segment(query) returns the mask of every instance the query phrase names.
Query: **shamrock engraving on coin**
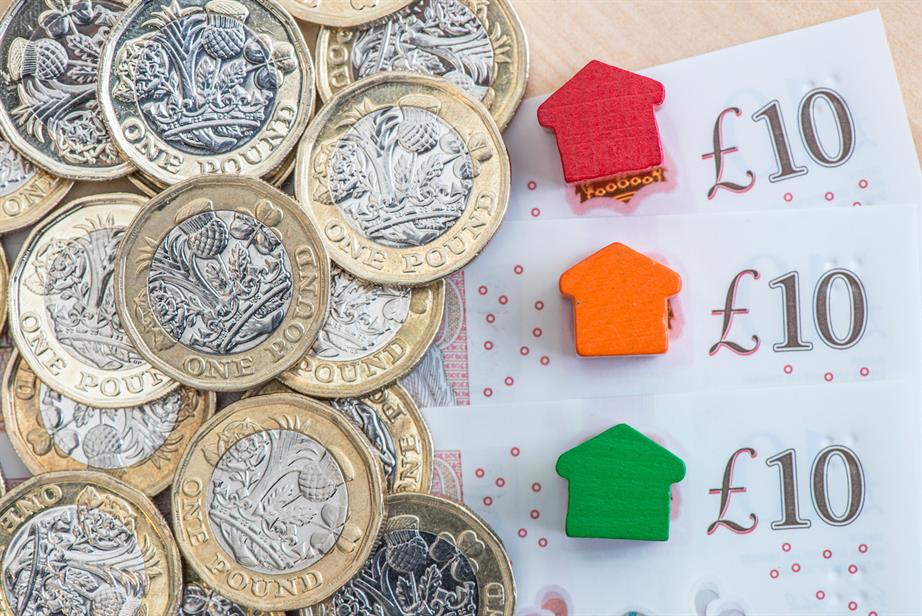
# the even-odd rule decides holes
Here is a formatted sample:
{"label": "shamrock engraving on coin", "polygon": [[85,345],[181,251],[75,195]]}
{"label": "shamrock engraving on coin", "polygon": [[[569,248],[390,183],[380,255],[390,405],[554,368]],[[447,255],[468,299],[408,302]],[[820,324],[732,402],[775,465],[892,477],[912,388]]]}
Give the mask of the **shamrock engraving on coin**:
{"label": "shamrock engraving on coin", "polygon": [[[394,385],[361,398],[339,398],[326,401],[330,406],[350,419],[363,433],[371,444],[383,467],[388,493],[415,492],[430,492],[433,468],[433,448],[429,429],[417,405],[407,391],[402,386]],[[297,393],[278,380],[274,380],[246,393],[245,397],[283,393]]]}
{"label": "shamrock engraving on coin", "polygon": [[0,234],[6,233],[31,225],[40,219],[62,200],[73,185],[72,181],[51,174],[37,167],[13,148],[7,141],[0,137]]}
{"label": "shamrock engraving on coin", "polygon": [[280,0],[283,6],[295,16],[308,22],[313,23],[339,27],[346,27],[358,25],[380,19],[406,6],[412,0]]}
{"label": "shamrock engraving on coin", "polygon": [[112,282],[117,248],[128,226],[144,202],[140,196],[125,194],[101,194],[77,200],[33,229],[12,270],[10,290],[10,329],[17,346],[40,380],[53,389],[80,403],[101,408],[120,408],[140,405],[162,397],[178,386],[142,358],[131,343],[116,312]]}
{"label": "shamrock engraving on coin", "polygon": [[122,242],[116,266],[116,305],[129,336],[142,355],[167,374],[186,385],[212,391],[241,391],[265,382],[292,366],[311,346],[322,324],[329,300],[330,276],[328,259],[316,230],[294,201],[262,181],[237,176],[205,176],[175,186],[156,197],[139,213]]}
{"label": "shamrock engraving on coin", "polygon": [[175,542],[165,522],[149,500],[140,492],[105,474],[93,472],[55,472],[36,476],[13,489],[0,502],[0,563],[3,583],[0,595],[0,613],[18,616],[35,616],[43,614],[83,614],[94,616],[125,614],[146,614],[150,616],[173,616],[179,605],[181,578],[179,555]]}
{"label": "shamrock engraving on coin", "polygon": [[40,167],[56,175],[78,180],[104,180],[122,177],[132,168],[121,156],[106,131],[97,98],[97,73],[103,44],[126,6],[123,0],[15,0],[0,20],[0,66],[3,78],[0,82],[0,127],[16,148]]}
{"label": "shamrock engraving on coin", "polygon": [[406,71],[443,77],[486,106],[502,130],[510,122],[524,95],[528,74],[528,54],[526,34],[514,9],[507,0],[415,0],[408,8],[370,25],[348,29],[321,28],[317,43],[318,87],[321,97],[326,101],[340,90],[357,80],[384,71]]}
{"label": "shamrock engraving on coin", "polygon": [[441,497],[409,493],[388,496],[387,501],[388,517],[382,532],[383,538],[361,571],[329,600],[321,605],[301,611],[302,616],[332,616],[340,614],[385,614],[399,616],[434,613],[449,606],[453,615],[491,614],[513,616],[515,605],[515,586],[510,563],[501,542],[491,530],[466,507]]}
{"label": "shamrock engraving on coin", "polygon": [[285,616],[284,612],[267,612],[242,606],[224,597],[202,582],[198,581],[189,581],[184,584],[183,597],[178,611],[175,616]]}
{"label": "shamrock engraving on coin", "polygon": [[292,17],[274,0],[163,0],[132,3],[105,45],[100,73],[100,97],[104,118],[117,145],[141,172],[168,185],[200,174],[217,173],[264,177],[280,166],[297,143],[312,112],[314,93],[312,60],[302,35]]}
{"label": "shamrock engraving on coin", "polygon": [[292,609],[324,600],[349,580],[363,564],[374,544],[384,513],[383,478],[381,468],[367,440],[349,420],[319,402],[289,393],[241,399],[211,419],[196,435],[181,462],[172,489],[172,514],[181,550],[196,574],[214,589],[234,601],[273,610]]}
{"label": "shamrock engraving on coin", "polygon": [[498,128],[485,108],[439,78],[405,73],[379,73],[343,90],[321,109],[302,140],[296,172],[296,190],[301,203],[320,228],[333,261],[357,277],[380,284],[422,285],[458,270],[475,258],[497,230],[508,204],[510,173],[508,156]]}
{"label": "shamrock engraving on coin", "polygon": [[338,267],[333,266],[330,307],[326,320],[309,352],[293,368],[278,376],[285,384],[306,395],[328,398],[360,396],[392,383],[412,369],[422,357],[432,342],[441,323],[444,300],[444,285],[441,281],[415,288],[379,285],[363,282]]}
{"label": "shamrock engraving on coin", "polygon": [[57,470],[95,470],[107,472],[149,495],[157,494],[170,484],[180,455],[198,427],[214,413],[215,395],[188,388],[179,388],[161,398],[137,407],[118,409],[100,409],[77,402],[53,390],[39,380],[15,351],[7,366],[2,389],[3,415],[7,432],[15,450],[28,469],[35,474]]}

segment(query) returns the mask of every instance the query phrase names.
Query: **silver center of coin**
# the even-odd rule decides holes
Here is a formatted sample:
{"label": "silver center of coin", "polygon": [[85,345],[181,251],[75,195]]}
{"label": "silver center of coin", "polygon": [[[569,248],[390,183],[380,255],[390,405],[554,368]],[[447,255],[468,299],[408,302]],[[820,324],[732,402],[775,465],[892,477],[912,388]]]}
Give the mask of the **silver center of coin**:
{"label": "silver center of coin", "polygon": [[70,164],[111,166],[120,163],[120,158],[103,124],[96,95],[97,71],[102,47],[123,10],[118,4],[104,0],[57,0],[46,3],[49,9],[39,14],[34,30],[29,38],[15,38],[10,43],[7,69],[10,80],[18,85],[19,106],[11,110],[12,118],[38,142],[47,146],[59,157]]}
{"label": "silver center of coin", "polygon": [[407,288],[391,287],[371,284],[360,280],[334,265],[332,272],[332,283],[330,309],[325,322],[311,351],[320,358],[337,361],[354,360],[374,353],[385,347],[395,336],[409,316],[411,290]]}
{"label": "silver center of coin", "polygon": [[477,100],[483,100],[493,80],[494,50],[489,35],[476,15],[460,0],[419,0],[411,5],[409,12],[399,13],[360,32],[354,44],[351,57],[354,74],[358,79],[384,71],[400,70],[440,76],[462,89]]}
{"label": "silver center of coin", "polygon": [[250,11],[243,3],[232,0],[212,0],[202,7],[200,2],[182,0],[177,3],[163,2],[144,24],[147,33],[127,42],[120,52],[114,70],[117,83],[113,95],[121,101],[137,103],[146,124],[166,142],[184,152],[194,155],[222,154],[241,148],[264,129],[275,105],[278,91],[284,79],[298,68],[295,50],[291,43],[278,41],[252,30],[249,23]]}
{"label": "silver center of coin", "polygon": [[[98,409],[78,403],[54,391],[42,383],[40,387],[40,411],[42,424],[60,453],[90,467],[109,470],[127,468],[148,460],[161,448],[176,426],[182,403],[180,391],[175,391],[153,402],[138,407],[119,409]],[[32,447],[42,444],[37,442]]]}
{"label": "silver center of coin", "polygon": [[75,504],[57,507],[41,512],[17,529],[6,551],[3,563],[3,592],[15,616],[35,616],[47,614],[71,614],[102,615],[135,614],[140,608],[148,589],[144,559],[134,533],[118,517],[93,506]]}
{"label": "silver center of coin", "polygon": [[221,210],[201,212],[181,222],[167,234],[155,253],[149,272],[148,290],[151,309],[160,324],[173,339],[187,347],[206,353],[222,355],[247,351],[262,343],[275,331],[290,306],[293,291],[291,265],[287,251],[274,231],[248,214]]}
{"label": "silver center of coin", "polygon": [[331,406],[345,415],[362,431],[371,443],[376,454],[383,465],[385,477],[389,488],[393,487],[396,477],[397,452],[393,437],[389,429],[372,407],[357,398],[343,398],[330,401]]}
{"label": "silver center of coin", "polygon": [[31,291],[44,297],[45,308],[56,339],[78,359],[104,370],[116,371],[141,365],[143,360],[131,344],[116,313],[112,278],[118,245],[126,228],[114,226],[110,220],[89,219],[84,222],[85,234],[65,241],[53,240],[41,248],[34,258],[34,270],[24,282]]}
{"label": "silver center of coin", "polygon": [[35,167],[11,147],[9,143],[0,138],[0,197],[4,197],[15,192],[31,179],[36,173]]}
{"label": "silver center of coin", "polygon": [[208,508],[210,523],[222,547],[240,564],[252,570],[267,574],[290,573],[311,566],[329,552],[339,538],[348,515],[348,494],[341,468],[325,447],[304,434],[290,430],[269,430],[250,435],[238,441],[225,452],[214,469],[210,484]]}
{"label": "silver center of coin", "polygon": [[390,519],[382,542],[358,575],[334,596],[334,607],[337,614],[445,614],[445,606],[451,606],[451,614],[477,615],[479,607],[479,588],[474,570],[468,557],[452,542],[428,532],[420,531],[418,517],[403,515]]}
{"label": "silver center of coin", "polygon": [[212,589],[204,587],[196,583],[185,584],[181,604],[175,616],[247,616],[248,610],[222,596]]}
{"label": "silver center of coin", "polygon": [[420,107],[404,106],[384,108],[364,116],[341,136],[330,159],[328,172],[331,196],[351,226],[367,238],[383,245],[400,248],[422,246],[446,233],[466,209],[473,187],[474,168],[467,146],[455,130],[437,115]]}

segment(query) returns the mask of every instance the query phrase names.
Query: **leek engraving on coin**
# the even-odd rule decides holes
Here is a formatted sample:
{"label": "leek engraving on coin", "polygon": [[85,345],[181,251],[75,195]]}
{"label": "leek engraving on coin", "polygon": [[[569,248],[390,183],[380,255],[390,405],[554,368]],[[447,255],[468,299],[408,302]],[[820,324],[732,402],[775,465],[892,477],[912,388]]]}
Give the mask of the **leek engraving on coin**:
{"label": "leek engraving on coin", "polygon": [[16,616],[36,616],[48,614],[137,614],[148,592],[150,579],[161,575],[159,558],[152,546],[139,544],[135,533],[136,521],[133,506],[114,496],[101,494],[90,485],[78,495],[75,504],[55,507],[42,512],[20,526],[12,538],[3,561],[3,591]]}
{"label": "leek engraving on coin", "polygon": [[385,423],[377,413],[367,404],[356,397],[330,400],[330,405],[345,415],[363,432],[373,446],[374,451],[382,464],[388,490],[393,488],[396,478],[398,456],[393,436]]}
{"label": "leek engraving on coin", "polygon": [[327,319],[312,348],[312,352],[319,358],[340,361],[354,360],[376,352],[386,346],[395,336],[409,316],[411,293],[409,288],[375,285],[360,280],[335,265],[332,269],[332,283],[330,307]]}
{"label": "leek engraving on coin", "polygon": [[101,49],[111,28],[117,21],[123,9],[119,3],[105,0],[43,0],[48,9],[39,15],[31,38],[15,38],[10,43],[7,68],[9,79],[16,84],[19,105],[11,110],[12,118],[24,131],[41,144],[48,143],[56,156],[69,164],[111,166],[119,164],[121,160],[103,124],[96,95],[97,70]]}
{"label": "leek engraving on coin", "polygon": [[334,596],[333,606],[336,614],[386,614],[396,616],[414,616],[418,614],[439,614],[474,615],[478,613],[479,589],[473,564],[463,550],[477,547],[477,538],[472,531],[463,532],[458,542],[448,532],[439,535],[419,530],[419,518],[411,515],[401,515],[389,520],[383,541],[358,575]]}
{"label": "leek engraving on coin", "polygon": [[467,145],[454,128],[430,110],[412,106],[390,106],[362,115],[340,138],[330,158],[328,171],[330,199],[339,207],[349,224],[368,239],[390,247],[419,247],[441,236],[451,228],[467,207],[477,169]]}
{"label": "leek engraving on coin", "polygon": [[237,441],[217,460],[211,479],[208,505],[209,519],[221,546],[242,566],[267,574],[290,573],[313,565],[329,552],[339,538],[347,519],[348,495],[342,470],[326,448],[308,436],[294,430],[276,429],[256,432]]}
{"label": "leek engraving on coin", "polygon": [[21,187],[35,175],[36,171],[35,167],[10,146],[8,142],[0,138],[0,197],[13,193]]}
{"label": "leek engraving on coin", "polygon": [[224,154],[247,144],[266,127],[283,80],[298,68],[296,52],[291,44],[254,31],[247,23],[251,11],[244,5],[234,0],[212,0],[203,6],[186,6],[193,3],[173,1],[169,4],[163,4],[143,26],[151,31],[125,44],[114,64],[116,84],[111,95],[122,102],[137,103],[148,126],[166,142],[184,152],[194,155]]}
{"label": "leek engraving on coin", "polygon": [[281,323],[291,303],[293,291],[291,265],[287,251],[270,225],[276,224],[283,214],[266,201],[257,207],[257,216],[266,213],[260,221],[244,212],[204,211],[182,221],[166,235],[153,257],[148,278],[148,289],[152,311],[164,330],[179,343],[204,353],[225,354],[248,351],[268,338]]}
{"label": "leek engraving on coin", "polygon": [[89,218],[82,223],[85,234],[65,241],[53,240],[44,246],[35,257],[33,273],[24,282],[32,292],[44,298],[44,306],[57,340],[77,357],[103,370],[115,371],[139,366],[144,362],[129,341],[116,313],[112,283],[115,256],[125,228],[117,225],[111,215],[106,218]]}
{"label": "leek engraving on coin", "polygon": [[41,434],[28,435],[31,446],[37,455],[46,455],[53,444],[61,454],[88,466],[107,470],[128,468],[152,458],[158,468],[169,460],[170,455],[178,453],[178,443],[182,437],[176,437],[173,443],[166,443],[176,425],[188,418],[181,416],[182,397],[178,389],[157,400],[139,407],[120,409],[99,409],[78,403],[54,391],[42,383],[40,387],[40,406],[41,420],[48,436],[43,439]]}
{"label": "leek engraving on coin", "polygon": [[358,34],[352,50],[352,66],[357,79],[385,71],[399,70],[441,76],[478,100],[487,98],[494,75],[494,60],[506,51],[502,48],[496,54],[489,34],[475,13],[459,0],[421,0],[410,5],[409,12],[397,14],[362,31]]}

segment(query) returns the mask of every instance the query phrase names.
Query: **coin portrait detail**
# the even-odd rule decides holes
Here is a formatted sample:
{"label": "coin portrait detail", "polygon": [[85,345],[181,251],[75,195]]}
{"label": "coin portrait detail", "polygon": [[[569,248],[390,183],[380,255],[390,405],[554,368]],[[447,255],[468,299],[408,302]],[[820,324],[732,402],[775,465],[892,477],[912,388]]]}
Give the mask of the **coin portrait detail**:
{"label": "coin portrait detail", "polygon": [[116,312],[112,282],[118,246],[144,200],[134,194],[101,194],[77,200],[36,226],[25,243],[11,273],[10,318],[11,334],[26,361],[41,381],[75,401],[98,408],[120,408],[140,405],[162,397],[179,385],[143,359],[130,341]]}
{"label": "coin portrait detail", "polygon": [[291,17],[273,0],[163,0],[133,3],[116,26],[104,50],[100,90],[104,117],[118,145],[142,173],[168,185],[200,174],[217,173],[263,177],[280,166],[296,144],[312,112],[314,94],[312,61],[302,34]]}
{"label": "coin portrait detail", "polygon": [[10,232],[33,224],[44,216],[63,199],[73,185],[72,181],[49,173],[37,167],[12,147],[8,141],[0,137],[0,234]]}
{"label": "coin portrait detail", "polygon": [[199,431],[180,463],[172,490],[172,513],[181,551],[197,574],[214,589],[231,600],[272,610],[294,609],[325,599],[352,577],[370,553],[383,517],[383,475],[374,453],[358,429],[344,417],[324,405],[301,396],[276,394],[247,398],[231,405],[211,420]]}
{"label": "coin portrait detail", "polygon": [[309,352],[290,370],[279,376],[280,380],[305,395],[327,398],[361,396],[392,383],[412,369],[430,346],[441,323],[444,300],[444,283],[439,281],[423,287],[412,288],[368,283],[360,280],[335,265],[332,274],[330,307],[326,320]]}
{"label": "coin portrait detail", "polygon": [[174,616],[181,593],[180,561],[176,545],[164,520],[144,495],[123,483],[98,472],[55,472],[34,477],[16,487],[0,501],[0,564],[3,582],[0,594],[0,613],[22,616],[65,613],[94,615],[115,614],[146,614],[150,616]]}
{"label": "coin portrait detail", "polygon": [[198,427],[214,413],[215,395],[188,388],[179,388],[158,399],[140,406],[120,409],[102,409],[81,404],[53,390],[39,380],[15,351],[8,363],[2,389],[3,415],[7,433],[17,454],[30,471],[35,474],[58,470],[96,470],[109,473],[149,495],[155,495],[167,487],[171,481],[180,455]]}
{"label": "coin portrait detail", "polygon": [[188,181],[160,194],[143,209],[125,235],[116,265],[116,306],[130,337],[144,357],[171,377],[187,385],[211,391],[242,391],[266,381],[292,366],[311,346],[323,322],[329,299],[330,274],[326,253],[312,224],[292,200],[265,183],[255,179],[212,176]]}
{"label": "coin portrait detail", "polygon": [[524,94],[528,73],[528,54],[526,34],[512,5],[506,0],[415,0],[405,9],[372,24],[354,28],[321,28],[317,41],[318,89],[324,101],[355,81],[385,71],[405,71],[442,77],[488,107],[501,130],[510,122]]}
{"label": "coin portrait detail", "polygon": [[105,128],[97,98],[97,75],[103,45],[121,15],[126,3],[121,0],[14,0],[0,22],[0,68],[3,78],[0,82],[0,127],[18,150],[42,168],[56,175],[77,180],[106,180],[124,176],[132,168],[121,156]]}
{"label": "coin portrait detail", "polygon": [[319,226],[333,261],[358,278],[381,284],[421,285],[443,277],[463,267],[477,256],[498,228],[508,203],[510,174],[508,155],[498,129],[485,107],[438,78],[405,73],[380,73],[344,89],[322,108],[308,130],[300,148],[296,176],[296,191],[300,201]]}
{"label": "coin portrait detail", "polygon": [[353,26],[378,20],[406,6],[412,0],[280,0],[281,4],[295,16],[308,22],[330,26],[341,27]]}

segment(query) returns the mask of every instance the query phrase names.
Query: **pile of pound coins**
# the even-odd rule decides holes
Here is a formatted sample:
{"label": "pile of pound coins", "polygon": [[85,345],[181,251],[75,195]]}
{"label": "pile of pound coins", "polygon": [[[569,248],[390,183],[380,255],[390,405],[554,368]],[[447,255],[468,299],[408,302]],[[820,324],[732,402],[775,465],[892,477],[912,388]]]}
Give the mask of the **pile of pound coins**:
{"label": "pile of pound coins", "polygon": [[[488,243],[503,219],[510,192],[510,164],[501,134],[524,95],[528,64],[525,32],[507,0],[10,0],[0,22],[0,226],[12,268],[0,249],[0,322],[11,342],[0,393],[6,434],[31,477],[12,488],[0,499],[0,614],[19,616],[236,616],[293,613],[302,616],[512,616],[516,594],[509,559],[495,533],[461,503],[431,494],[434,446],[418,404],[398,382],[425,357],[442,324],[446,276],[466,267]],[[303,32],[316,33],[315,57]]]}

